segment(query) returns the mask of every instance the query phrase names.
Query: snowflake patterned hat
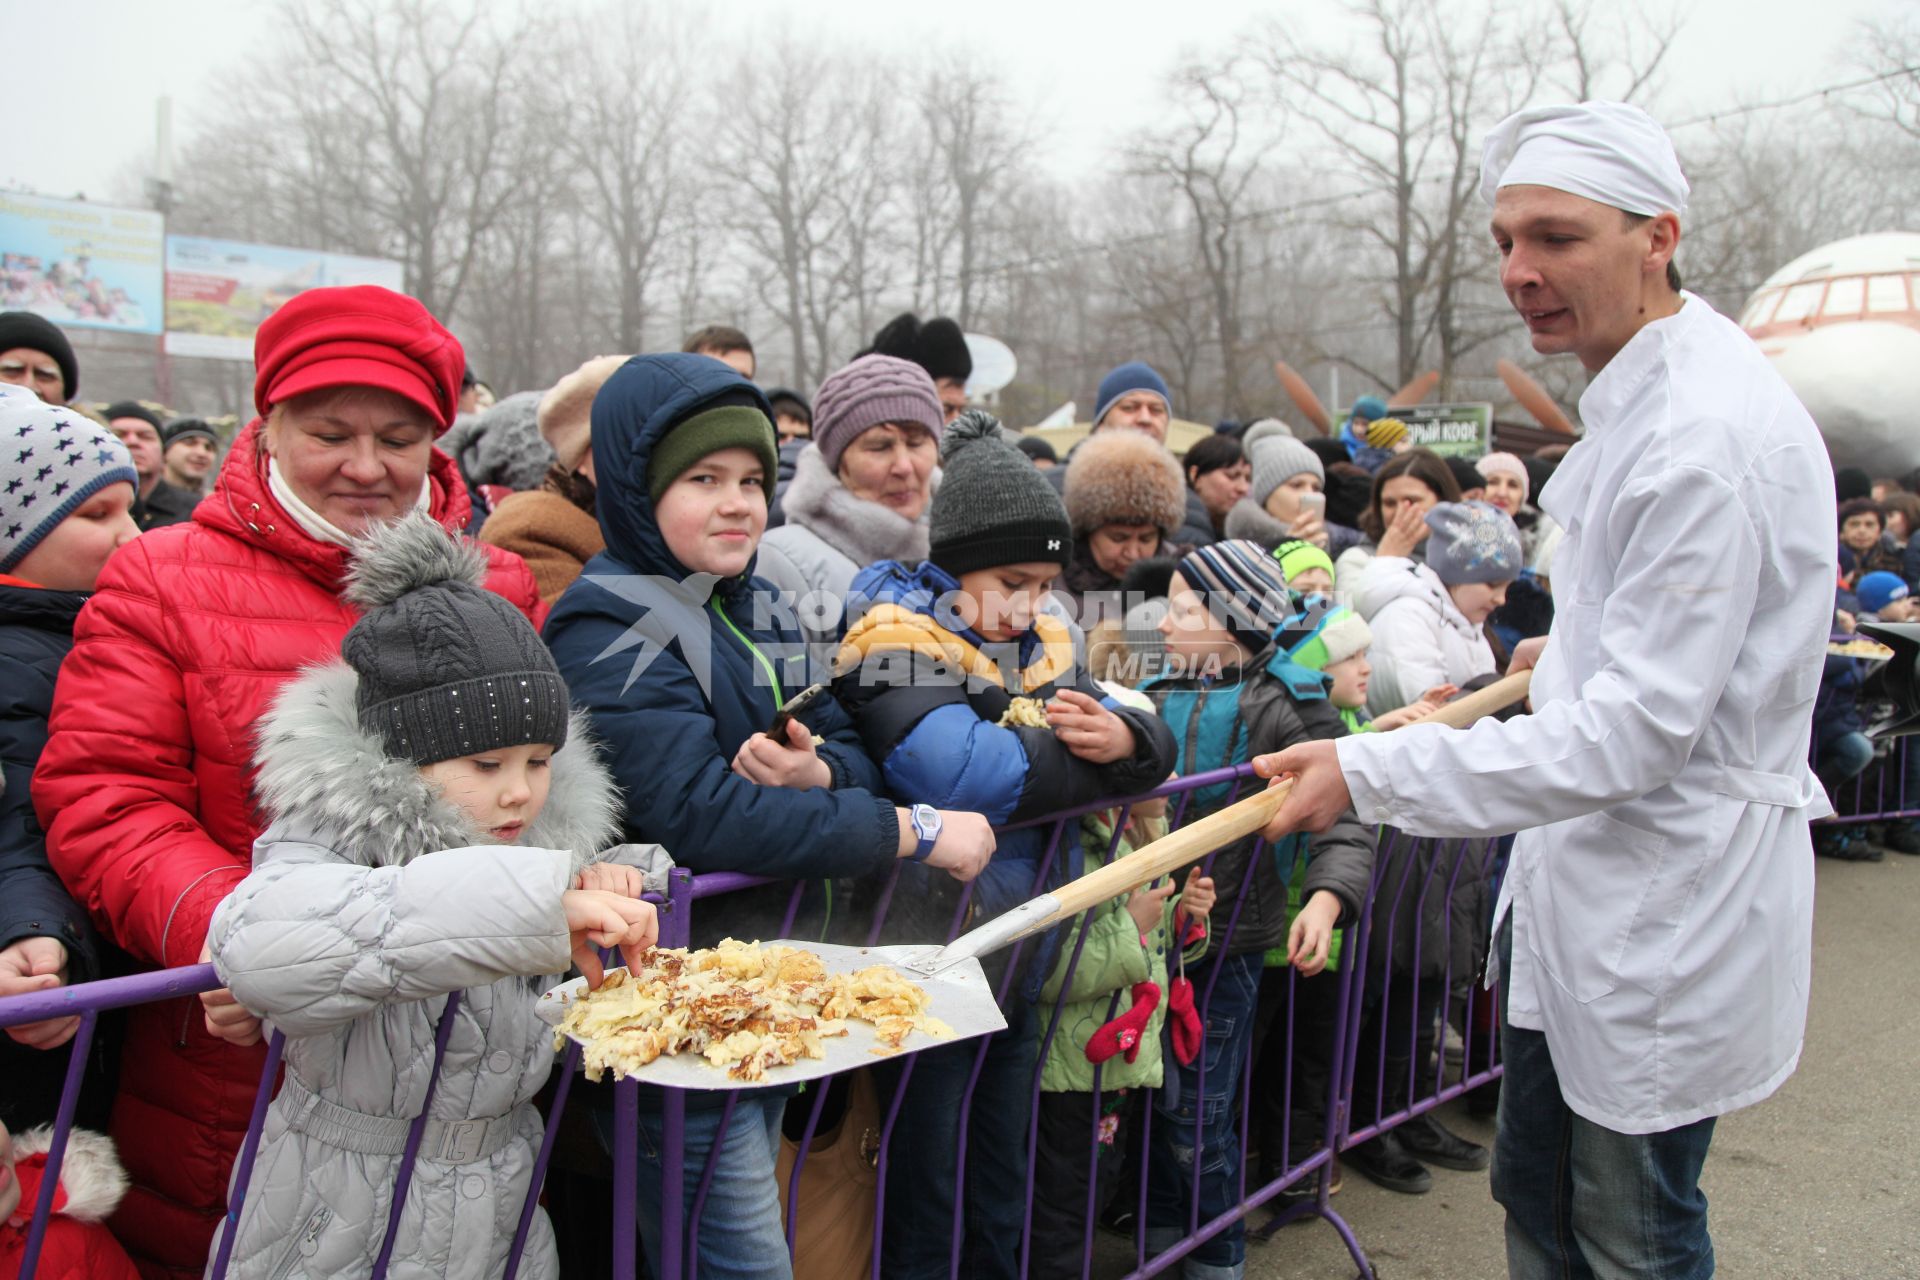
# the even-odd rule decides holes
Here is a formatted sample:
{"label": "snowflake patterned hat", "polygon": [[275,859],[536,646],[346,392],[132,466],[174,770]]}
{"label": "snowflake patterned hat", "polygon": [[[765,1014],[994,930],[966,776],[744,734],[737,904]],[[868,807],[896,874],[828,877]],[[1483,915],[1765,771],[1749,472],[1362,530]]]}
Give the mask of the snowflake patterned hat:
{"label": "snowflake patterned hat", "polygon": [[67,407],[45,403],[28,388],[0,383],[0,573],[9,573],[58,525],[95,494],[112,483],[125,482],[138,489],[139,480],[128,450],[109,430]]}
{"label": "snowflake patterned hat", "polygon": [[1427,512],[1425,519],[1432,532],[1427,551],[1427,564],[1447,586],[1475,583],[1506,583],[1518,577],[1523,565],[1523,553],[1518,531],[1510,517],[1490,504],[1475,501],[1462,503],[1440,503]]}

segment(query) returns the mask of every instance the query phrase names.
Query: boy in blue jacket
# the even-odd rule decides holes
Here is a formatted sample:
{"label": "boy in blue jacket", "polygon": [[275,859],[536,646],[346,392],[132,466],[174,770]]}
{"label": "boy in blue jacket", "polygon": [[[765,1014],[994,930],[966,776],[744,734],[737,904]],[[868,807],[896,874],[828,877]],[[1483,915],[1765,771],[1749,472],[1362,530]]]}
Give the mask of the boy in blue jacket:
{"label": "boy in blue jacket", "polygon": [[[881,561],[856,576],[835,687],[892,794],[903,800],[978,811],[997,824],[1013,823],[1094,800],[1144,792],[1166,779],[1175,753],[1171,735],[1156,715],[1117,704],[1077,668],[1069,629],[1041,608],[1073,545],[1063,501],[1022,453],[1000,439],[996,420],[972,410],[948,426],[942,442],[943,480],[930,512],[930,559],[917,566]],[[1027,944],[1017,971],[993,956],[987,970],[1002,991],[1008,1030],[990,1038],[969,1113],[963,1268],[970,1277],[1018,1275],[1027,1132],[1040,1023],[1031,1004],[1059,949],[1057,932]],[[972,1044],[918,1054],[892,1142],[881,1273],[892,1278],[948,1274],[960,1128],[959,1100],[979,1050]],[[1049,860],[1049,827],[1008,832],[971,892],[963,927],[973,927],[1080,873],[1078,825],[1072,822]],[[891,896],[888,936],[918,942],[944,938],[960,905],[955,886],[907,865]]]}
{"label": "boy in blue jacket", "polygon": [[[832,879],[873,874],[912,854],[956,880],[975,877],[991,855],[994,839],[986,819],[968,812],[911,815],[880,794],[881,777],[837,703],[825,698],[790,724],[784,743],[766,736],[782,702],[804,686],[805,648],[797,628],[778,625],[775,589],[751,574],[777,461],[767,398],[753,384],[711,356],[671,354],[634,357],[608,378],[591,407],[598,520],[607,545],[554,605],[545,635],[576,703],[588,710],[615,783],[624,791],[629,839],[663,843],[679,864],[697,872],[730,871],[811,882],[796,933],[824,933],[834,912]],[[786,1090],[770,1089],[742,1095],[724,1139],[699,1231],[700,1273],[781,1277],[790,1273],[776,1190],[775,1161]],[[791,889],[778,885],[709,901],[695,914],[696,942],[778,937]],[[663,1142],[655,1092],[645,1091],[638,1203],[651,1268],[658,1274],[660,1154]],[[684,1204],[690,1205],[719,1131],[723,1093],[691,1093],[686,1106]],[[596,1112],[603,1138],[611,1134],[611,1111]]]}

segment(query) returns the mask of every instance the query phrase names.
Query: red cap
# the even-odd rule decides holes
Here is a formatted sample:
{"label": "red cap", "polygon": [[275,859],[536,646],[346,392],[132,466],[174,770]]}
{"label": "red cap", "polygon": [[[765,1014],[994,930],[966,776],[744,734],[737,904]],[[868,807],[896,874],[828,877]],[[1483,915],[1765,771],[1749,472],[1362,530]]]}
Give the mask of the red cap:
{"label": "red cap", "polygon": [[311,289],[295,296],[263,321],[256,334],[255,406],[263,417],[274,404],[308,391],[347,386],[370,386],[398,394],[429,412],[443,432],[454,420],[465,360],[462,344],[416,300],[374,285]]}

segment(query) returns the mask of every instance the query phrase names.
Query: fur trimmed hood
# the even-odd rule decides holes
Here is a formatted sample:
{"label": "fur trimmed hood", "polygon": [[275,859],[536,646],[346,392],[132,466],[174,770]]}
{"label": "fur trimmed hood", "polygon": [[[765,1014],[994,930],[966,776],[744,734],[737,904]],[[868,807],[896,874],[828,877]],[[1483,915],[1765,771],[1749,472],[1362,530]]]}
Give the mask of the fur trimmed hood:
{"label": "fur trimmed hood", "polygon": [[[486,842],[467,820],[411,762],[387,756],[378,737],[360,728],[355,699],[359,677],[342,661],[307,669],[281,689],[260,725],[255,792],[272,832],[262,839],[298,836],[326,845],[345,859],[366,866],[400,866],[425,853]],[[564,849],[572,854],[576,870],[617,840],[618,794],[592,743],[587,716],[573,711],[566,744],[552,758],[548,801],[519,841],[530,847]]]}
{"label": "fur trimmed hood", "polygon": [[[101,1222],[115,1211],[129,1186],[128,1178],[112,1140],[104,1134],[80,1128],[71,1128],[60,1172],[60,1186],[67,1199],[54,1212],[81,1222]],[[15,1136],[13,1143],[16,1162],[47,1153],[51,1149],[52,1126],[40,1126]],[[31,1215],[34,1206],[31,1200],[23,1196],[20,1209]]]}
{"label": "fur trimmed hood", "polygon": [[860,567],[886,559],[914,564],[928,557],[931,497],[938,489],[942,473],[937,466],[929,476],[929,499],[918,519],[909,521],[882,504],[856,497],[829,467],[817,444],[809,444],[799,453],[793,478],[781,501],[787,523],[806,528]]}

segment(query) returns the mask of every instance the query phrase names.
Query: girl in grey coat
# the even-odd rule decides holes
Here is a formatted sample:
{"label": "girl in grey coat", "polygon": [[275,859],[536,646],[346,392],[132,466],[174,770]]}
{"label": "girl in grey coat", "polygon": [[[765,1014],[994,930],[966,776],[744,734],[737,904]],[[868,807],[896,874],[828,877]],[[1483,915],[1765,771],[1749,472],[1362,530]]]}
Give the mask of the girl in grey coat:
{"label": "girl in grey coat", "polygon": [[[539,993],[575,959],[597,981],[592,942],[635,951],[652,943],[656,925],[633,868],[589,863],[615,833],[615,791],[568,703],[566,689],[537,634],[512,607],[479,587],[485,559],[429,522],[411,518],[380,531],[357,552],[347,598],[369,610],[342,643],[343,660],[307,671],[285,686],[261,726],[256,792],[270,824],[255,846],[251,873],[213,915],[210,954],[229,991],[206,996],[209,1029],[232,1040],[258,1034],[258,1017],[287,1035],[284,1082],[270,1109],[234,1245],[230,1275],[249,1277],[368,1275],[386,1235],[402,1150],[434,1076],[437,1031],[451,991],[460,993],[392,1254],[391,1276],[467,1278],[501,1274],[530,1184],[543,1126],[530,1101],[553,1067],[551,1033],[534,1013]],[[536,1213],[519,1274],[543,1278],[558,1273],[552,1230]]]}

